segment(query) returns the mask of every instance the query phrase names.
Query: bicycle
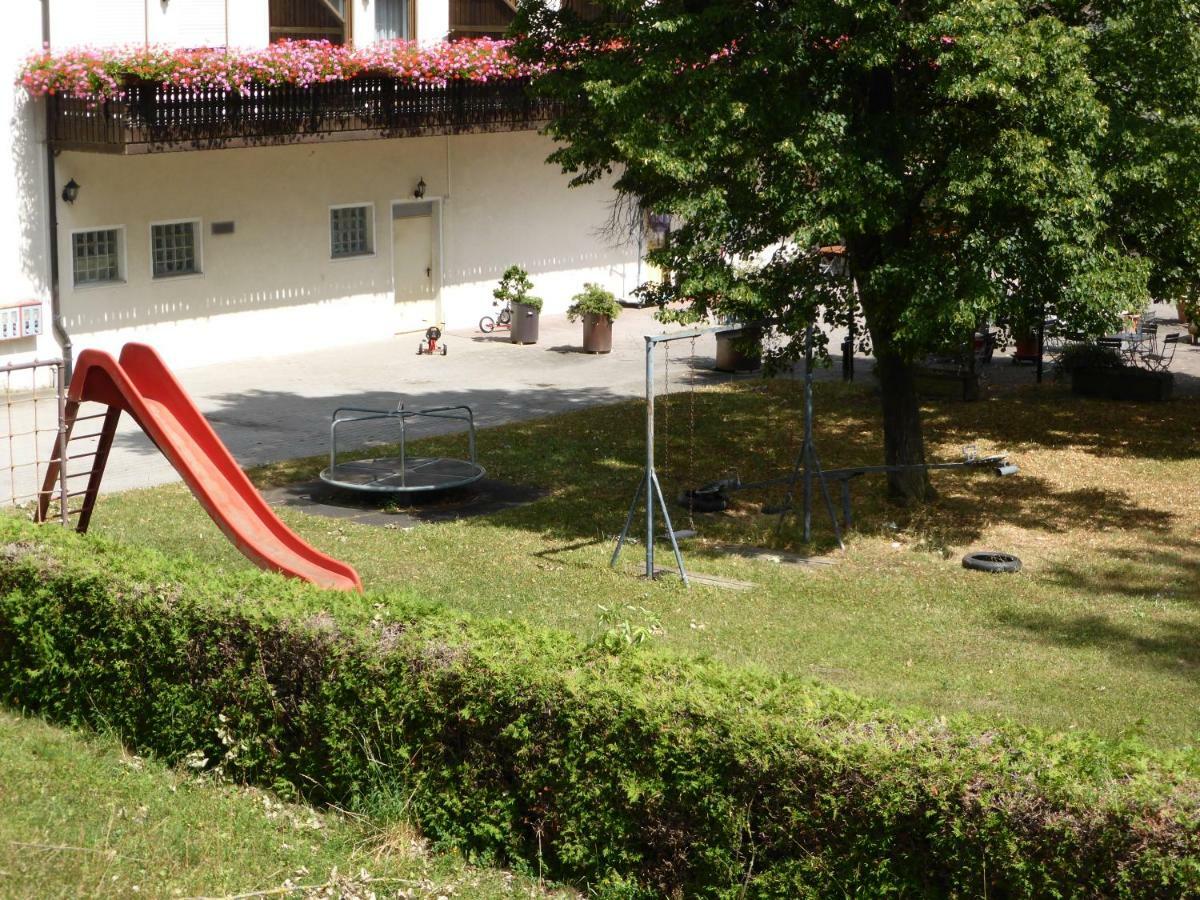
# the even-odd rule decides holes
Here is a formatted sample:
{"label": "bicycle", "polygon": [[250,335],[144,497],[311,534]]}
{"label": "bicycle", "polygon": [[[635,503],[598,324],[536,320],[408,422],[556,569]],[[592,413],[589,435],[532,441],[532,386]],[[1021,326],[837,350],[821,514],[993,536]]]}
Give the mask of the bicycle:
{"label": "bicycle", "polygon": [[[479,329],[484,333],[491,333],[498,327],[502,329],[511,329],[511,310],[507,301],[495,318],[486,315],[479,320]],[[492,306],[500,306],[498,301],[494,301]]]}

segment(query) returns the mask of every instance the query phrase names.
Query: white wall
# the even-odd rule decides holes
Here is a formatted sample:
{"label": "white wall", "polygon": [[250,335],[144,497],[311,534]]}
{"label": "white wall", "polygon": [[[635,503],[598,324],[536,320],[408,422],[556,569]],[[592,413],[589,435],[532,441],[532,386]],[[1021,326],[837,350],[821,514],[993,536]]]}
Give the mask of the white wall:
{"label": "white wall", "polygon": [[[386,339],[395,333],[397,318],[392,291],[391,202],[410,198],[418,178],[426,180],[426,198],[443,197],[442,318],[449,328],[471,328],[491,306],[491,291],[503,270],[513,262],[528,268],[548,313],[561,312],[585,281],[600,281],[622,295],[634,287],[636,248],[615,245],[602,234],[612,193],[602,185],[568,191],[565,177],[542,162],[553,146],[544,138],[529,132],[161,154],[130,158],[65,152],[58,160],[59,179],[74,178],[83,187],[77,204],[62,210],[60,234],[63,310],[77,347],[97,346],[115,352],[128,339],[155,344],[173,366],[183,367]],[[74,289],[71,283],[70,229],[125,225],[127,266],[125,284]],[[203,220],[203,276],[153,281],[150,275],[149,222],[192,218]],[[375,205],[376,251],[370,258],[329,259],[328,206],[369,201]],[[212,221],[235,221],[234,235],[212,236]]]}
{"label": "white wall", "polygon": [[160,0],[147,0],[147,32],[149,43],[190,48],[228,45],[226,10],[226,0],[175,0],[165,3]]}
{"label": "white wall", "polygon": [[[50,359],[59,355],[51,333],[49,314],[49,273],[47,243],[46,159],[44,142],[44,104],[29,99],[7,74],[0,83],[0,155],[0,168],[0,306],[9,306],[34,300],[42,302],[43,336],[0,342],[0,364],[28,362],[35,358]],[[11,4],[0,40],[0,59],[5,60],[4,72],[14,73],[19,61],[42,46],[41,11],[39,2]]]}
{"label": "white wall", "polygon": [[[60,50],[77,46],[101,46],[145,43],[147,34],[147,17],[149,4],[160,5],[158,0],[67,0],[51,0],[51,44],[53,49]],[[8,6],[41,6],[33,3],[8,4]]]}
{"label": "white wall", "polygon": [[[52,0],[51,44],[55,50],[84,45],[97,46],[152,43],[178,47],[223,46],[251,47],[264,46],[269,42],[269,0],[137,0]],[[25,1],[21,5],[36,7],[38,3]]]}
{"label": "white wall", "polygon": [[566,177],[543,161],[553,148],[552,141],[531,131],[506,134],[463,135],[450,139],[450,201],[445,205],[446,229],[454,238],[447,242],[443,298],[447,321],[454,328],[477,321],[465,313],[477,311],[482,297],[489,304],[492,289],[506,267],[515,262],[531,272],[536,294],[545,300],[547,312],[562,312],[586,280],[604,283],[620,297],[633,292],[636,275],[637,247],[606,232],[613,194],[606,184],[569,189]]}

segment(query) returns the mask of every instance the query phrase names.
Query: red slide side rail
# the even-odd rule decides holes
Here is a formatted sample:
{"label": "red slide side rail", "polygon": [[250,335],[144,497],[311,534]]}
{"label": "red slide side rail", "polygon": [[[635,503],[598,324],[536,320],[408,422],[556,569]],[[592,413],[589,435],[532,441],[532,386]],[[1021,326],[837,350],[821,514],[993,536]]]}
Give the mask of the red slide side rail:
{"label": "red slide side rail", "polygon": [[[154,350],[145,344],[129,343],[122,350],[119,362],[103,351],[87,350],[80,354],[67,397],[73,410],[82,402],[95,402],[129,413],[170,462],[227,538],[249,559],[262,568],[295,577],[325,588],[362,591],[361,581],[353,568],[311,547],[282,522],[259,493],[191,399]],[[99,472],[93,480],[98,489]]]}

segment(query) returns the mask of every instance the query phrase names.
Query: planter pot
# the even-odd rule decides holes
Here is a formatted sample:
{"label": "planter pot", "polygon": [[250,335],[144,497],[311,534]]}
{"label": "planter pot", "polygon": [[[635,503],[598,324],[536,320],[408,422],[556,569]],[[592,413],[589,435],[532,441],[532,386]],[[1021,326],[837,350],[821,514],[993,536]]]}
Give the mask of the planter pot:
{"label": "planter pot", "polygon": [[716,333],[716,370],[724,372],[752,372],[761,367],[761,348],[749,354],[738,348],[739,342],[744,348],[746,341],[754,339],[755,334],[738,329]]}
{"label": "planter pot", "polygon": [[1038,342],[1038,338],[1036,334],[1027,334],[1016,338],[1015,345],[1014,358],[1019,361],[1036,361],[1039,355],[1038,351],[1039,347]]}
{"label": "planter pot", "polygon": [[511,303],[511,309],[512,315],[510,339],[513,344],[535,344],[538,339],[540,310],[520,303]]}
{"label": "planter pot", "polygon": [[613,322],[609,317],[586,312],[583,316],[583,350],[587,353],[609,353],[612,348],[612,338]]}
{"label": "planter pot", "polygon": [[1152,372],[1135,368],[1100,368],[1080,367],[1072,370],[1071,375],[1072,392],[1076,395],[1114,400],[1139,401],[1164,401],[1170,399],[1173,392],[1174,376],[1169,372]]}
{"label": "planter pot", "polygon": [[1188,329],[1189,333],[1191,336],[1191,342],[1194,344],[1200,343],[1200,323],[1190,323]]}

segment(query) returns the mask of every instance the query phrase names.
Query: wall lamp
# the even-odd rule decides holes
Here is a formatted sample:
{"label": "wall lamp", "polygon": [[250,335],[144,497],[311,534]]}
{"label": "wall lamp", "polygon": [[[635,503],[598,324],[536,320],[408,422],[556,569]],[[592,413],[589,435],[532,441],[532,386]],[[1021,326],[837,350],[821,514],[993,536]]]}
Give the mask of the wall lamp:
{"label": "wall lamp", "polygon": [[413,195],[417,200],[421,199],[425,196],[426,188],[427,186],[422,177],[418,182],[414,190]]}
{"label": "wall lamp", "polygon": [[64,186],[61,195],[62,199],[69,204],[73,204],[76,200],[79,194],[80,186],[72,177]]}

